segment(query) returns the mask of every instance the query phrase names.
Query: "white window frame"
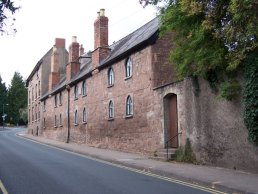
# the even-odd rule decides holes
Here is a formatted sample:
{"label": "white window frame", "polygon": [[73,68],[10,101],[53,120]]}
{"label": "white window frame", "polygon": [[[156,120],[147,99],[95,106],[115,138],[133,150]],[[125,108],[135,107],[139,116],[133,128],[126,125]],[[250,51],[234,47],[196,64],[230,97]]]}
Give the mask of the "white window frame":
{"label": "white window frame", "polygon": [[126,101],[126,116],[132,116],[133,114],[133,101],[131,96],[129,95],[128,94]]}
{"label": "white window frame", "polygon": [[108,69],[108,86],[113,86],[114,84],[114,71],[112,67]]}
{"label": "white window frame", "polygon": [[109,102],[108,109],[108,117],[109,119],[113,119],[114,117],[114,103],[111,99]]}
{"label": "white window frame", "polygon": [[133,65],[131,57],[127,58],[125,65],[125,74],[126,78],[128,78],[132,77],[132,70],[133,66],[132,68]]}

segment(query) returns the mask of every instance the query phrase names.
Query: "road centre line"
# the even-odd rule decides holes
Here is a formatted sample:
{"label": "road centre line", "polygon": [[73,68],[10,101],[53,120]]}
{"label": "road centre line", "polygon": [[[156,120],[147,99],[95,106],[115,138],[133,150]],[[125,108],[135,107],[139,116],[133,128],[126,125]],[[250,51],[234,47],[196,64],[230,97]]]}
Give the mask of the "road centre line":
{"label": "road centre line", "polygon": [[149,172],[145,171],[145,168],[144,170],[140,170],[122,165],[123,164],[119,164],[92,157],[94,156],[89,156],[64,149],[65,148],[56,147],[53,145],[45,144],[29,138],[22,136],[20,136],[16,134],[16,136],[33,142],[39,144],[49,147],[59,150],[76,155],[82,157],[99,162],[105,164],[106,164],[120,168],[124,169],[141,174],[142,174],[153,177],[163,180],[178,184],[189,187],[197,189],[208,192],[214,194],[227,194],[224,192],[218,191],[212,188],[201,186],[196,184],[190,183],[173,178],[171,178],[159,175]]}
{"label": "road centre line", "polygon": [[7,190],[6,189],[1,180],[0,181],[0,190],[1,190],[3,194],[8,194]]}

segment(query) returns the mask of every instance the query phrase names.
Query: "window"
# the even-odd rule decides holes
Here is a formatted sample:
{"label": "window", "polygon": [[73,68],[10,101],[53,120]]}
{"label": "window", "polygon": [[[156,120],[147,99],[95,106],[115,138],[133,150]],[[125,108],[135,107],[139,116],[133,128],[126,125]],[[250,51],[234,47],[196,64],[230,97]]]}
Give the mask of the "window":
{"label": "window", "polygon": [[83,111],[83,123],[87,122],[87,117],[86,108],[84,108]]}
{"label": "window", "polygon": [[74,87],[74,98],[77,99],[78,99],[78,86],[76,84]]}
{"label": "window", "polygon": [[130,95],[127,97],[126,104],[126,116],[130,116],[133,115],[133,108],[132,99]]}
{"label": "window", "polygon": [[30,90],[29,92],[29,105],[31,102],[31,96],[30,98],[31,94],[30,96]]}
{"label": "window", "polygon": [[108,86],[113,86],[114,84],[114,73],[112,68],[109,68],[108,73]]}
{"label": "window", "polygon": [[32,102],[34,99],[34,88],[32,88]]}
{"label": "window", "polygon": [[132,76],[132,61],[130,57],[126,60],[125,67],[125,74],[126,78],[128,78]]}
{"label": "window", "polygon": [[84,80],[82,84],[82,95],[85,96],[86,94],[86,88],[87,90],[86,85],[86,81]]}
{"label": "window", "polygon": [[35,90],[35,101],[37,98],[37,85],[36,83]]}
{"label": "window", "polygon": [[31,112],[29,108],[28,119],[28,123],[30,123],[30,114]]}
{"label": "window", "polygon": [[41,93],[40,95],[40,82],[39,80],[38,87],[38,95],[40,98]]}
{"label": "window", "polygon": [[74,124],[77,125],[78,125],[78,113],[76,109],[74,116]]}
{"label": "window", "polygon": [[60,114],[60,126],[62,126],[62,114]]}
{"label": "window", "polygon": [[37,104],[35,107],[35,122],[37,119],[37,110],[38,112],[37,108]]}
{"label": "window", "polygon": [[40,102],[38,105],[38,120],[40,120]]}
{"label": "window", "polygon": [[57,107],[57,95],[55,95],[54,99],[55,103],[55,107]]}
{"label": "window", "polygon": [[43,126],[45,129],[46,125],[46,121],[44,117],[43,122]]}
{"label": "window", "polygon": [[54,121],[54,127],[57,127],[57,116],[55,114]]}
{"label": "window", "polygon": [[59,95],[59,105],[62,105],[62,92],[60,92]]}
{"label": "window", "polygon": [[108,115],[109,119],[115,118],[114,117],[114,105],[112,99],[109,103],[108,111]]}
{"label": "window", "polygon": [[43,109],[45,112],[46,108],[46,100],[44,100],[43,105]]}
{"label": "window", "polygon": [[34,120],[34,107],[32,107],[32,123]]}

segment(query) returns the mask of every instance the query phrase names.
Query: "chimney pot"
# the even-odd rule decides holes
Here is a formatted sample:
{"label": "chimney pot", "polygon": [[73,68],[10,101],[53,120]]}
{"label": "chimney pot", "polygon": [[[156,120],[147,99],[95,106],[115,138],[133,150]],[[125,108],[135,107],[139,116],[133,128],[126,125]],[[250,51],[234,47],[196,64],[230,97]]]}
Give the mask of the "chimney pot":
{"label": "chimney pot", "polygon": [[77,36],[72,36],[72,42],[75,43],[77,42]]}
{"label": "chimney pot", "polygon": [[101,16],[105,16],[105,9],[100,9],[99,15]]}

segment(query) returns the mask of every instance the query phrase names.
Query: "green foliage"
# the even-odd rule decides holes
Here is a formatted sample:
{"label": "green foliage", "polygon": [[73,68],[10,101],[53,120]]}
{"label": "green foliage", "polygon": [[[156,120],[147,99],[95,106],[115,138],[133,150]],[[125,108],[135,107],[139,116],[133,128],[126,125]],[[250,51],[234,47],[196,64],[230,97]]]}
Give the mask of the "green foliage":
{"label": "green foliage", "polygon": [[186,143],[187,144],[183,147],[180,147],[176,152],[176,156],[175,160],[179,162],[196,163],[196,157],[191,147],[191,144],[189,138],[187,138]]}
{"label": "green foliage", "polygon": [[[7,102],[7,89],[5,85],[6,84],[2,82],[2,79],[0,75],[0,107],[2,111],[3,106],[6,106]],[[1,124],[3,123],[2,116],[2,115],[3,114],[1,110],[1,119],[0,117]],[[6,114],[6,111],[5,112]]]}
{"label": "green foliage", "polygon": [[[14,14],[14,13],[20,8],[14,5],[14,1],[8,0],[0,0],[0,30],[1,34],[6,33],[8,33],[7,34],[11,32],[11,33],[15,33],[16,31],[15,27],[14,29],[13,27],[15,19],[16,18],[11,18],[10,16]],[[8,29],[8,27],[10,27],[13,29]],[[10,21],[11,21],[11,23],[7,23]]]}
{"label": "green foliage", "polygon": [[18,72],[15,72],[13,77],[11,81],[11,85],[8,91],[9,110],[9,114],[10,122],[14,124],[18,124],[18,123],[21,118],[20,109],[22,109],[26,108],[27,104],[27,89],[25,83],[25,82],[22,77]]}
{"label": "green foliage", "polygon": [[220,89],[220,95],[219,97],[223,99],[229,100],[230,101],[234,99],[241,93],[240,90],[241,92],[241,87],[239,85],[236,81],[226,81],[222,83],[221,82]]}
{"label": "green foliage", "polygon": [[244,120],[249,133],[249,138],[251,142],[258,146],[258,51],[251,56],[250,55],[246,61],[245,76],[245,85],[243,94],[244,96],[244,103],[245,107]]}
{"label": "green foliage", "polygon": [[175,46],[171,52],[170,57],[171,62],[175,64],[177,73],[179,78],[183,78],[189,76],[199,76],[208,80],[212,89],[219,92],[220,97],[225,99],[232,100],[237,94],[241,94],[239,85],[236,80],[237,72],[245,71],[244,99],[245,109],[245,123],[249,132],[249,139],[258,145],[258,113],[257,108],[258,90],[257,71],[258,65],[257,61],[258,51],[258,5],[257,0],[162,0],[140,0],[146,2],[145,5],[151,4],[156,6],[163,3],[163,8],[161,9],[161,36],[167,32],[173,31],[172,40]]}

